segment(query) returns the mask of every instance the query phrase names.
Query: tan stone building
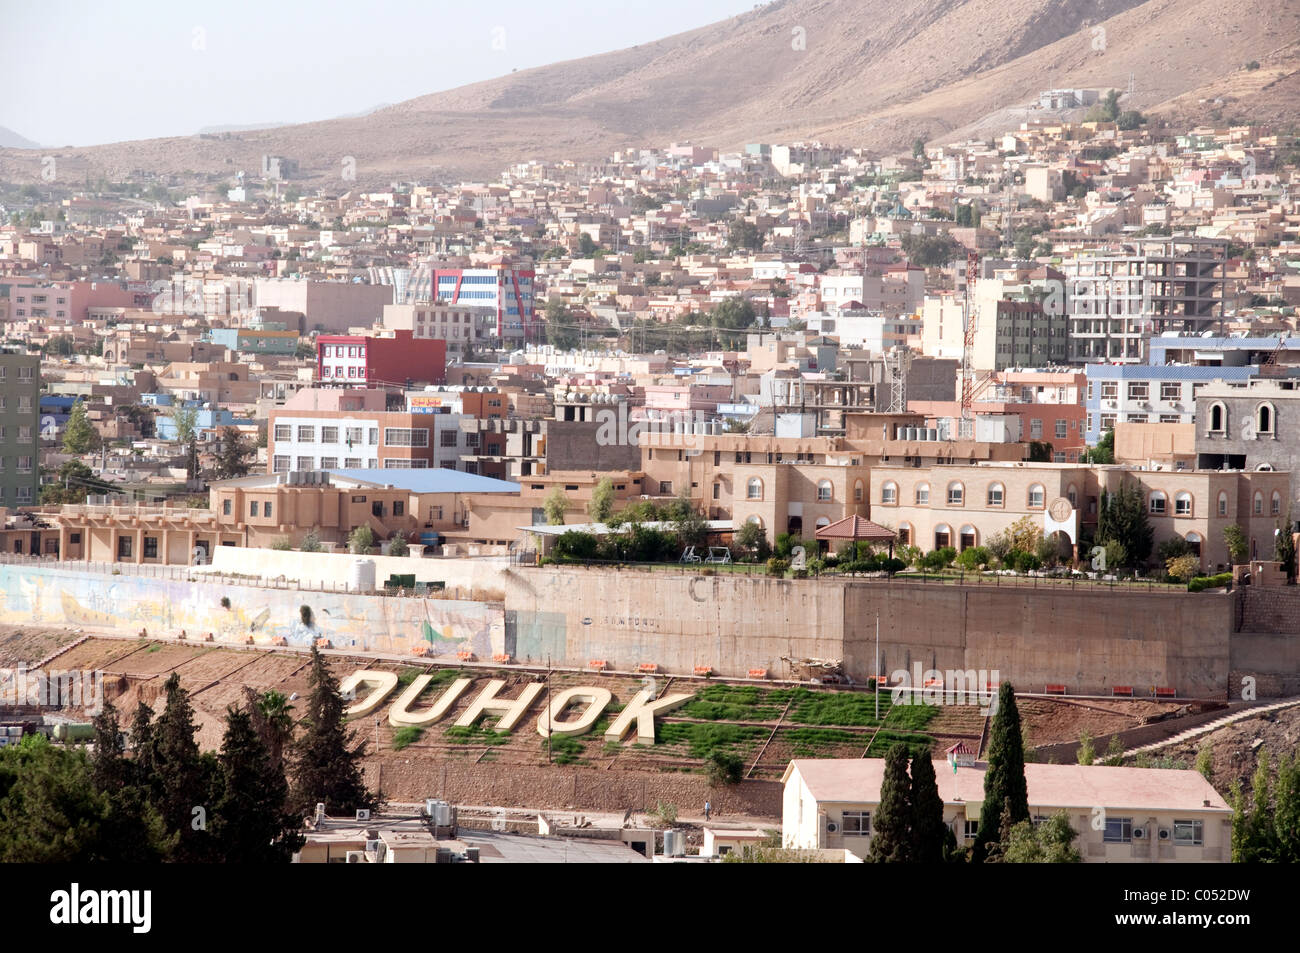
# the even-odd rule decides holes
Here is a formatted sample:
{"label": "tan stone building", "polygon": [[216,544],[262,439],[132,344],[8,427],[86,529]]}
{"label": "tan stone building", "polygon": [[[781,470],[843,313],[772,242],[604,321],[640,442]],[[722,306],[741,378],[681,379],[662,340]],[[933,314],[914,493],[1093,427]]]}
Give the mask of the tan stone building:
{"label": "tan stone building", "polygon": [[1203,570],[1226,568],[1229,558],[1222,530],[1235,522],[1246,532],[1250,558],[1272,559],[1275,523],[1283,519],[1290,474],[1275,472],[1137,470],[1119,466],[1089,466],[1023,462],[921,467],[881,465],[872,470],[871,519],[898,531],[901,540],[927,551],[945,546],[961,549],[984,544],[1027,515],[1047,534],[1064,532],[1063,548],[1095,533],[1101,491],[1115,492],[1126,481],[1135,481],[1144,495],[1156,546],[1177,535],[1187,540],[1201,557]]}

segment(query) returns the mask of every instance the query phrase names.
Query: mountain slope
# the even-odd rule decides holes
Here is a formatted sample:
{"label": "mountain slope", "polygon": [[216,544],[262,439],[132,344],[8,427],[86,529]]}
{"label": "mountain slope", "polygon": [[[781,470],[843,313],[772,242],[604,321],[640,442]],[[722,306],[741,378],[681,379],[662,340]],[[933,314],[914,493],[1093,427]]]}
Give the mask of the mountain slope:
{"label": "mountain slope", "polygon": [[[749,141],[811,138],[881,149],[904,146],[918,135],[928,138],[958,135],[982,118],[1031,99],[1040,89],[1067,86],[1135,87],[1129,106],[1192,118],[1208,114],[1218,89],[1236,89],[1237,112],[1257,118],[1296,117],[1300,107],[1292,93],[1300,60],[1300,10],[1294,0],[1257,0],[1248,17],[1220,0],[818,0],[784,0],[712,25],[621,51],[547,66],[406,101],[359,117],[242,133],[221,141],[177,138],[100,146],[64,154],[60,166],[79,176],[82,166],[113,176],[139,169],[226,174],[237,168],[256,168],[262,152],[299,158],[304,174],[325,183],[338,176],[343,156],[354,156],[358,178],[491,176],[515,161],[531,159],[597,159],[620,147],[661,145],[687,139],[733,149]],[[0,152],[0,175],[33,174],[32,158]],[[1249,74],[1240,67],[1252,59],[1263,65]]]}

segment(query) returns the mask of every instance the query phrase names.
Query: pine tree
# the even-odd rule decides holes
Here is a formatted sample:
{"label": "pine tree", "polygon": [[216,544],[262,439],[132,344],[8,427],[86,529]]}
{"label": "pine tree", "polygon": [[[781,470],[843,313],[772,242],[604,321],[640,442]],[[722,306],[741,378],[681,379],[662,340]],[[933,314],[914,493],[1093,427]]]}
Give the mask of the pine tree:
{"label": "pine tree", "polygon": [[911,784],[908,774],[908,750],[903,744],[894,744],[886,755],[878,809],[872,820],[872,837],[867,859],[871,862],[908,862],[913,859],[910,826],[912,814]]}
{"label": "pine tree", "polygon": [[934,766],[928,751],[913,753],[911,761],[911,815],[912,860],[922,863],[937,863],[945,860],[945,847],[947,839],[951,832],[943,818],[943,802],[939,792]]}
{"label": "pine tree", "polygon": [[72,454],[81,454],[94,449],[97,432],[89,420],[84,403],[79,399],[73,404],[64,428],[64,437],[63,446],[64,452]]}
{"label": "pine tree", "polygon": [[246,476],[250,469],[249,456],[253,452],[238,429],[232,426],[222,427],[220,440],[221,445],[217,461],[216,476],[219,481]]}
{"label": "pine tree", "polygon": [[365,749],[364,741],[355,744],[355,734],[348,731],[344,721],[344,707],[337,680],[328,668],[318,650],[313,645],[311,658],[310,693],[302,722],[303,733],[295,746],[295,780],[291,805],[294,812],[305,813],[313,809],[315,804],[323,802],[328,813],[344,813],[372,806],[374,799],[366,789],[360,765]]}
{"label": "pine tree", "polygon": [[176,859],[184,861],[203,860],[209,856],[211,840],[203,817],[210,811],[212,800],[207,784],[210,767],[204,764],[195,736],[196,728],[188,692],[180,686],[179,676],[173,672],[164,686],[166,704],[154,727],[151,748],[154,764],[153,799],[169,830],[181,834]]}
{"label": "pine tree", "polygon": [[1274,824],[1275,828],[1278,861],[1288,863],[1300,863],[1300,756],[1283,757],[1279,763],[1275,792]]}
{"label": "pine tree", "polygon": [[1012,825],[1029,817],[1020,720],[1011,683],[1002,681],[991,733],[984,784],[985,795],[973,855],[975,862],[984,861],[989,844],[999,839],[1002,808],[1006,803]]}
{"label": "pine tree", "polygon": [[299,832],[302,817],[287,811],[288,786],[282,765],[274,764],[266,746],[259,737],[249,712],[232,707],[228,711],[219,762],[222,775],[221,794],[214,811],[212,830],[215,848],[224,863],[287,863],[304,842]]}
{"label": "pine tree", "polygon": [[[176,846],[179,834],[168,834],[161,814],[150,804],[140,784],[139,765],[125,758],[118,716],[115,706],[109,703],[95,720],[95,748],[92,763],[92,778],[95,788],[108,799],[108,809],[102,821],[100,853],[103,859],[127,863],[154,863],[169,859]],[[148,714],[148,708],[142,703],[140,707]]]}

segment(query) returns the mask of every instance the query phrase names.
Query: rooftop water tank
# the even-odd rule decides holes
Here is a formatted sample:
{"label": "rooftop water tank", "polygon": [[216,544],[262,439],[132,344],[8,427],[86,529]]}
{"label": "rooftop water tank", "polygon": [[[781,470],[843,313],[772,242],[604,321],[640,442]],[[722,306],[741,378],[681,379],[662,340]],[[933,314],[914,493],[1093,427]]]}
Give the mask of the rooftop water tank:
{"label": "rooftop water tank", "polygon": [[376,585],[376,567],[374,561],[369,559],[358,559],[353,561],[349,571],[348,589],[363,592],[374,592]]}

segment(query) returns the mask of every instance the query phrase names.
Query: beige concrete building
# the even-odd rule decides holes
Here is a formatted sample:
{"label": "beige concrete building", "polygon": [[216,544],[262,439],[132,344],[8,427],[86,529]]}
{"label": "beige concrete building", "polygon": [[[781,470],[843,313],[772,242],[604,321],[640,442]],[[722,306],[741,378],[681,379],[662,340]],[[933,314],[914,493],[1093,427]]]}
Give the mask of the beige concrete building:
{"label": "beige concrete building", "polygon": [[1118,466],[1087,466],[1024,462],[922,467],[883,465],[873,468],[870,519],[896,530],[902,540],[928,551],[948,545],[960,550],[987,542],[1027,515],[1047,534],[1063,532],[1062,552],[1095,532],[1101,491],[1115,492],[1125,481],[1135,481],[1142,491],[1157,545],[1177,535],[1187,540],[1200,556],[1204,570],[1228,566],[1229,558],[1222,530],[1236,522],[1246,531],[1251,558],[1272,559],[1275,522],[1282,519],[1291,476],[1285,472],[1262,472],[1139,470]]}
{"label": "beige concrete building", "polygon": [[[1231,856],[1231,809],[1209,783],[1196,771],[1029,763],[1025,767],[1030,815],[1036,824],[1064,810],[1078,836],[1074,843],[1084,862],[1118,863],[1189,862],[1229,863]],[[871,842],[873,817],[878,807],[885,764],[884,758],[794,760],[783,775],[782,845],[796,849],[845,849],[865,858]],[[959,845],[970,846],[974,841],[984,797],[985,762],[959,765],[955,774],[947,761],[933,763],[947,823],[955,833]]]}

